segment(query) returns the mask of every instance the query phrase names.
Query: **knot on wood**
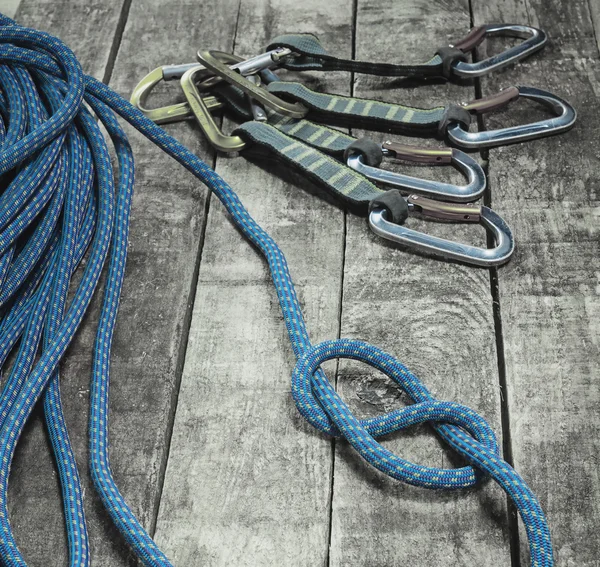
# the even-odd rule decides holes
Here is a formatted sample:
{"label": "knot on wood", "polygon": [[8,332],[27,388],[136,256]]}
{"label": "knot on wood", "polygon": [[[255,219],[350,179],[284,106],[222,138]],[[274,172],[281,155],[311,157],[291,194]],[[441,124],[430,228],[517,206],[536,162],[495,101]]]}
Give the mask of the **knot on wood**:
{"label": "knot on wood", "polygon": [[[484,452],[487,458],[499,459],[499,450],[496,436],[487,422],[472,409],[457,403],[436,400],[421,381],[394,357],[367,343],[358,340],[342,339],[320,343],[307,350],[299,359],[293,372],[292,394],[300,413],[316,428],[331,435],[344,437],[366,461],[387,475],[407,483],[428,488],[456,489],[474,486],[482,477],[482,469],[470,453],[461,446],[466,443]],[[355,417],[326,377],[320,366],[324,362],[336,358],[347,358],[361,361],[379,370],[396,382],[412,401],[410,405],[373,418],[361,420]],[[425,422],[430,423],[441,437],[463,456],[472,465],[454,469],[427,467],[407,461],[381,445],[375,438]]]}

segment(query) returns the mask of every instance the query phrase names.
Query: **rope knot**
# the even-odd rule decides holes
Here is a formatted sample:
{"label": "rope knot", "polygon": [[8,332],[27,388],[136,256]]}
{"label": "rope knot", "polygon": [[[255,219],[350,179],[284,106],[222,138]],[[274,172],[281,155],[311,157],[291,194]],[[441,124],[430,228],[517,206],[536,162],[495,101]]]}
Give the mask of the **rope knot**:
{"label": "rope knot", "polygon": [[[470,487],[477,483],[482,477],[479,467],[468,466],[456,469],[445,469],[418,465],[399,457],[381,445],[375,438],[397,430],[401,430],[420,423],[431,423],[439,435],[470,462],[474,461],[472,456],[457,446],[455,439],[482,447],[486,453],[497,456],[499,451],[495,435],[488,423],[473,410],[457,403],[436,400],[420,380],[393,356],[363,341],[346,339],[323,342],[308,349],[298,360],[293,372],[292,385],[292,394],[299,411],[314,427],[328,434],[344,437],[366,461],[389,476],[413,485],[436,489],[453,489]],[[355,417],[328,380],[319,366],[324,362],[336,358],[346,358],[361,361],[379,370],[397,383],[413,402],[408,406],[374,418],[361,420]]]}

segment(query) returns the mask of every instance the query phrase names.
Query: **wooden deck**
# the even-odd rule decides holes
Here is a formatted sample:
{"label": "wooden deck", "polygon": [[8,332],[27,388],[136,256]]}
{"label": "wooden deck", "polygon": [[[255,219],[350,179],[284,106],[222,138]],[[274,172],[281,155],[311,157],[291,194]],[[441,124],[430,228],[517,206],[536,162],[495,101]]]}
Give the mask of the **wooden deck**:
{"label": "wooden deck", "polygon": [[[580,113],[576,128],[564,136],[493,150],[486,156],[490,188],[486,199],[511,224],[519,247],[509,266],[490,271],[427,259],[382,243],[360,218],[348,215],[318,195],[319,191],[278,167],[216,156],[191,122],[167,126],[170,132],[201,156],[232,184],[253,216],[273,235],[287,256],[314,342],[339,336],[362,338],[397,355],[442,399],[464,402],[486,417],[502,438],[504,454],[530,483],[548,514],[559,567],[600,566],[600,125],[600,3],[595,0],[303,0],[169,0],[22,0],[16,16],[20,23],[53,32],[73,47],[85,70],[127,97],[139,79],[160,63],[193,61],[196,48],[207,47],[252,56],[280,31],[315,31],[331,50],[347,56],[394,61],[425,61],[436,47],[463,35],[472,24],[501,21],[533,24],[547,30],[552,42],[542,53],[477,85],[481,96],[515,83],[550,89],[571,101]],[[176,566],[455,566],[528,565],[526,542],[503,493],[493,484],[458,493],[424,491],[391,481],[370,468],[345,444],[318,435],[296,412],[289,390],[294,360],[266,264],[237,232],[221,206],[195,179],[135,132],[137,175],[128,269],[113,356],[111,400],[111,457],[117,482],[135,512]],[[40,415],[29,424],[12,470],[9,500],[18,543],[32,566],[54,567],[68,564],[58,482]],[[95,495],[87,470],[87,417],[93,327],[88,319],[64,366],[62,389],[67,417],[85,486],[94,567],[129,566],[133,560]],[[442,100],[469,100],[476,88],[442,85],[425,88],[391,88],[388,80],[334,73],[311,78],[312,84],[334,92],[426,105]],[[328,367],[329,375],[357,413],[371,416],[403,403],[398,390],[365,366],[345,363]],[[425,427],[389,438],[385,445],[407,457],[433,466],[456,461]],[[472,227],[428,226],[429,231],[481,242],[483,235]],[[519,104],[486,124],[527,121],[531,107]],[[170,84],[156,100],[171,101],[178,89]]]}

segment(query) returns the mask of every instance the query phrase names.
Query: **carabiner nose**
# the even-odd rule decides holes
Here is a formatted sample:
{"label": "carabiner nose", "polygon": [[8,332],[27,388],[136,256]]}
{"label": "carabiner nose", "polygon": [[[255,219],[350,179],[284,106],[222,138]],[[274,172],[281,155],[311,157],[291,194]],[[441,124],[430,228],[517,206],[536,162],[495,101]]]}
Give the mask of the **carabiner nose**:
{"label": "carabiner nose", "polygon": [[518,92],[517,98],[527,98],[538,102],[550,109],[555,115],[555,117],[540,121],[522,125],[493,130],[477,132],[468,132],[460,122],[452,122],[448,125],[447,134],[450,141],[460,147],[471,149],[485,148],[517,143],[562,133],[573,127],[577,117],[576,111],[568,102],[554,94],[537,88],[520,86],[510,88],[490,97],[464,105],[463,108],[477,114],[487,113],[500,107],[492,102],[495,97],[501,98],[503,92]]}
{"label": "carabiner nose", "polygon": [[547,36],[543,30],[528,26],[512,24],[490,24],[475,28],[462,40],[451,46],[466,53],[475,49],[486,37],[501,36],[515,37],[524,39],[525,41],[502,52],[477,62],[470,63],[463,61],[455,61],[451,66],[452,72],[455,76],[466,79],[484,76],[525,58],[542,49],[547,41]]}
{"label": "carabiner nose", "polygon": [[444,239],[423,233],[392,222],[388,219],[390,210],[383,204],[378,205],[376,201],[370,209],[369,224],[374,233],[388,240],[408,246],[419,251],[481,267],[489,267],[501,265],[507,262],[514,251],[514,241],[511,230],[502,218],[492,210],[485,206],[477,207],[472,204],[455,205],[432,200],[414,195],[406,198],[409,214],[419,213],[436,219],[463,222],[477,222],[491,232],[495,240],[495,248],[482,248]]}
{"label": "carabiner nose", "polygon": [[[439,199],[457,202],[465,202],[477,200],[483,193],[486,187],[486,176],[481,166],[477,161],[460,150],[447,148],[441,149],[422,148],[385,141],[381,146],[369,140],[361,139],[348,147],[345,154],[347,165],[365,176],[372,181],[400,189]],[[467,179],[467,185],[458,185],[419,178],[378,168],[384,155],[407,161],[435,165],[450,165],[462,173]]]}

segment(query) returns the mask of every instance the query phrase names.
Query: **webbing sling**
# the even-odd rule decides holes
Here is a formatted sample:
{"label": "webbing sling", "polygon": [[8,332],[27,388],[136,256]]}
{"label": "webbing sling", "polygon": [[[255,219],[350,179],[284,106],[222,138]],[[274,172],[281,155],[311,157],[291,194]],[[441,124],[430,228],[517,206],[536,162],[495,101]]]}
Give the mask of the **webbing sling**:
{"label": "webbing sling", "polygon": [[[543,48],[547,40],[547,36],[542,30],[528,26],[511,24],[489,24],[472,28],[466,37],[438,49],[430,60],[422,64],[405,65],[351,60],[330,55],[322,46],[315,35],[304,33],[296,34],[290,33],[279,36],[272,41],[268,49],[289,49],[294,55],[283,64],[290,70],[319,70],[326,71],[339,70],[390,77],[407,77],[420,79],[430,77],[444,78],[448,80],[461,80],[483,76],[526,58]],[[524,41],[508,48],[503,52],[478,61],[469,63],[467,53],[472,51],[489,36],[517,37]]]}
{"label": "webbing sling", "polygon": [[247,121],[233,130],[233,135],[239,136],[253,145],[242,153],[255,155],[258,146],[275,158],[322,187],[354,211],[366,214],[369,203],[386,193],[365,177],[340,161],[349,147],[358,140],[344,133],[303,119],[295,119],[267,110],[268,123],[252,120],[247,99],[239,89],[230,85],[222,85],[214,89],[222,101],[240,117]]}
{"label": "webbing sling", "polygon": [[329,128],[320,124],[316,124],[304,119],[294,119],[274,113],[268,113],[268,123],[288,136],[295,138],[319,150],[335,157],[342,158],[349,146],[356,142],[356,138],[335,129]]}
{"label": "webbing sling", "polygon": [[457,105],[440,106],[428,109],[406,106],[375,100],[316,92],[299,83],[278,81],[267,84],[267,89],[272,93],[295,102],[299,102],[309,109],[308,118],[317,122],[322,122],[333,125],[360,127],[410,135],[431,136],[444,136],[448,121],[461,122],[467,131],[471,122],[471,115],[467,110]]}
{"label": "webbing sling", "polygon": [[[272,156],[323,187],[353,210],[366,214],[369,203],[374,199],[386,193],[356,171],[337,160],[311,146],[289,136],[281,130],[272,125],[262,122],[250,121],[243,124],[234,130],[234,134],[239,136],[269,151]],[[327,140],[320,134],[319,139]],[[310,128],[309,122],[305,128]]]}
{"label": "webbing sling", "polygon": [[[89,567],[90,555],[82,489],[65,422],[59,390],[59,366],[85,315],[107,260],[108,267],[97,331],[91,380],[89,438],[90,467],[94,485],[110,517],[139,560],[147,567],[168,567],[172,565],[130,510],[114,481],[109,459],[108,406],[111,346],[124,275],[134,173],[133,155],[129,142],[114,113],[121,116],[191,172],[217,195],[238,228],[267,260],[297,362],[292,375],[292,393],[300,413],[320,431],[344,437],[367,462],[395,479],[429,489],[456,489],[472,487],[487,474],[501,486],[515,503],[527,531],[532,567],[552,567],[553,555],[548,526],[539,502],[520,476],[500,457],[497,442],[489,425],[474,411],[459,404],[437,400],[418,379],[395,358],[360,340],[340,339],[312,345],[284,255],[271,237],[250,216],[231,187],[201,160],[108,87],[83,73],[76,57],[64,43],[49,34],[15,25],[10,19],[0,15],[0,58],[2,94],[0,102],[0,175],[10,184],[3,194],[5,215],[0,226],[0,282],[4,308],[0,324],[1,363],[15,347],[17,356],[4,385],[0,418],[0,562],[10,567],[27,565],[11,529],[7,501],[8,476],[16,445],[36,403],[41,397],[62,491],[70,566]],[[354,417],[319,367],[324,361],[340,357],[364,361],[396,381],[413,403],[390,413],[361,421]],[[438,434],[469,464],[455,469],[427,467],[405,461],[378,443],[374,438],[421,423],[431,423]],[[118,161],[118,175],[114,172],[106,140],[84,102],[92,108],[111,138]],[[88,256],[81,277],[72,283],[71,276],[87,250]]]}
{"label": "webbing sling", "polygon": [[430,60],[422,64],[406,65],[346,59],[337,57],[330,54],[325,50],[316,36],[308,33],[300,33],[296,34],[283,34],[273,39],[267,48],[269,50],[281,47],[288,48],[301,56],[288,59],[282,66],[288,69],[298,71],[310,70],[329,71],[350,71],[360,73],[393,77],[451,77],[450,66],[454,61],[467,61],[467,55],[460,49],[447,46],[441,47]]}
{"label": "webbing sling", "polygon": [[[467,131],[472,120],[471,113],[466,108],[453,104],[426,109],[376,100],[326,93],[317,92],[300,83],[276,80],[276,75],[268,72],[264,74],[272,79],[265,87],[271,93],[294,102],[299,102],[309,110],[306,118],[317,122],[334,125],[430,137],[435,136],[444,137],[447,125],[451,122],[460,122]],[[237,86],[226,84],[219,84],[211,90],[222,99],[226,100],[230,108],[242,116],[248,116],[248,106],[246,97]]]}

